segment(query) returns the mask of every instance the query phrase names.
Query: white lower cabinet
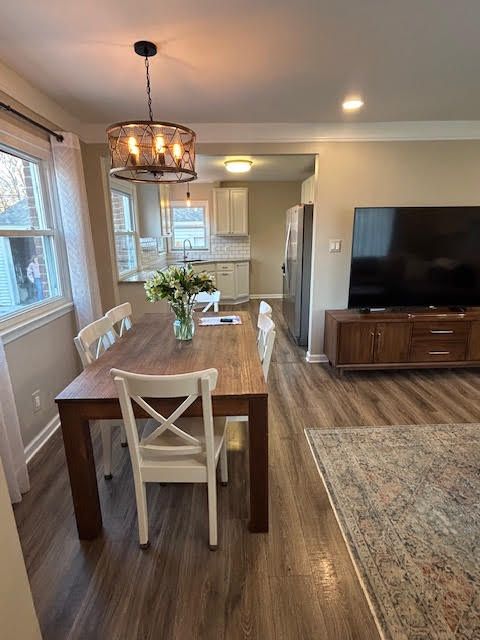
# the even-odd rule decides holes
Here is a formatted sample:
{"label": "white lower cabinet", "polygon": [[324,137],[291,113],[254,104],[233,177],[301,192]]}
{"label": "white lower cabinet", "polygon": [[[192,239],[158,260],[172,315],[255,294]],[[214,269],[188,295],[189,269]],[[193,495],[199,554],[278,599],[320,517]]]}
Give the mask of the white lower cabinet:
{"label": "white lower cabinet", "polygon": [[235,264],[236,298],[249,298],[249,262],[241,262]]}
{"label": "white lower cabinet", "polygon": [[232,269],[232,271],[217,271],[217,287],[221,293],[221,299],[236,299],[235,277],[235,273]]}
{"label": "white lower cabinet", "polygon": [[230,302],[242,302],[249,299],[249,261],[241,262],[202,263],[192,264],[196,272],[205,271],[211,274],[217,287],[221,293],[221,301]]}

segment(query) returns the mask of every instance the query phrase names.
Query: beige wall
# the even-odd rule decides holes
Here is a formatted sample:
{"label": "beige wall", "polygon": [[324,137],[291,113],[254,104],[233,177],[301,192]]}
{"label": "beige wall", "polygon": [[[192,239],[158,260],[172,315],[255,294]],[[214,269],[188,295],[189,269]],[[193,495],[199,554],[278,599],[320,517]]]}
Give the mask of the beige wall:
{"label": "beige wall", "polygon": [[194,183],[178,184],[172,184],[170,187],[170,198],[171,202],[180,201],[186,201],[186,196],[187,190],[190,192],[192,200],[203,201],[207,201],[210,219],[212,222],[213,218],[213,188],[219,186],[219,183],[202,183],[192,182]]}
{"label": "beige wall", "polygon": [[288,208],[300,202],[301,194],[301,182],[222,182],[222,186],[244,186],[249,188],[249,227],[251,256],[250,277],[250,294],[265,296],[272,294],[278,295],[282,293],[282,282],[281,265],[283,261],[285,233],[285,213]]}
{"label": "beige wall", "polygon": [[0,460],[0,584],[0,637],[4,640],[41,640],[41,635],[33,603],[25,566],[8,492],[2,464]]}
{"label": "beige wall", "polygon": [[[70,312],[21,337],[6,344],[5,350],[19,418],[24,445],[27,446],[55,416],[57,411],[53,398],[79,373],[79,365],[73,341],[75,330],[74,313]],[[42,409],[35,413],[33,412],[32,393],[40,389]]]}
{"label": "beige wall", "polygon": [[[317,169],[314,233],[312,307],[312,325],[310,350],[312,354],[321,354],[323,350],[324,309],[344,308],[347,304],[353,218],[355,206],[408,205],[480,205],[480,142],[388,142],[366,143],[330,143],[319,146]],[[328,239],[343,239],[343,251],[338,254],[328,254]]]}

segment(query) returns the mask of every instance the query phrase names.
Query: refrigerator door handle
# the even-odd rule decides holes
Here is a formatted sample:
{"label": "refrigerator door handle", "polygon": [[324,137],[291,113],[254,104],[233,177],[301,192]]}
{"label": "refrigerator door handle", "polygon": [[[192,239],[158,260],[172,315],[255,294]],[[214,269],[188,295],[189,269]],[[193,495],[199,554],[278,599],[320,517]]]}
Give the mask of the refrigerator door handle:
{"label": "refrigerator door handle", "polygon": [[283,277],[285,278],[287,277],[288,269],[288,249],[291,232],[291,223],[289,223],[287,229],[285,245],[284,260],[283,269]]}

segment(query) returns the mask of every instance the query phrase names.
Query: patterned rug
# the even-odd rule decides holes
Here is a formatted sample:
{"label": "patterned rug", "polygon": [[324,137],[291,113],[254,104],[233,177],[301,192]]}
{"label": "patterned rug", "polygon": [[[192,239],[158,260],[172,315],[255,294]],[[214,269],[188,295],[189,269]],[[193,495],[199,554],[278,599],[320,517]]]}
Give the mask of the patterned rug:
{"label": "patterned rug", "polygon": [[453,639],[480,639],[480,425],[476,424],[347,428],[330,430],[307,429],[306,434],[361,582],[383,637],[388,640]]}

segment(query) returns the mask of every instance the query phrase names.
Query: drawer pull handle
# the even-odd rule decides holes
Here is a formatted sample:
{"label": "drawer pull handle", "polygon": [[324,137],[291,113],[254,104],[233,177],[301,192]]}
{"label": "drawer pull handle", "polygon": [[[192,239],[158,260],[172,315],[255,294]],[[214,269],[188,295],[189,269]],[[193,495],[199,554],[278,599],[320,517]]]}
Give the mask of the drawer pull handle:
{"label": "drawer pull handle", "polygon": [[430,333],[433,334],[452,334],[455,332],[452,330],[430,330]]}
{"label": "drawer pull handle", "polygon": [[448,351],[429,351],[429,355],[447,355],[451,353]]}

